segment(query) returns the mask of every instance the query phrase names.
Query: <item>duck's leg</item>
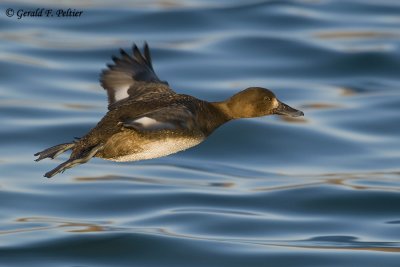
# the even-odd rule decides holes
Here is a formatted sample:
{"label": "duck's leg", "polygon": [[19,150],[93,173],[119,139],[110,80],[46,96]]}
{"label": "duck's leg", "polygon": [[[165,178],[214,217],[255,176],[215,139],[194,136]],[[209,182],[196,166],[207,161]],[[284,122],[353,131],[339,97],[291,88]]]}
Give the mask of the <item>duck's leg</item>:
{"label": "duck's leg", "polygon": [[48,158],[54,159],[55,158],[59,155],[68,150],[72,149],[75,145],[75,143],[63,143],[65,144],[60,144],[46,149],[42,151],[35,154],[33,155],[36,156],[40,156],[34,161],[39,161],[43,159]]}
{"label": "duck's leg", "polygon": [[75,166],[88,162],[92,157],[96,155],[97,152],[103,148],[103,144],[98,144],[80,153],[78,157],[72,158],[61,164],[52,170],[48,172],[44,175],[45,177],[50,178],[57,174]]}

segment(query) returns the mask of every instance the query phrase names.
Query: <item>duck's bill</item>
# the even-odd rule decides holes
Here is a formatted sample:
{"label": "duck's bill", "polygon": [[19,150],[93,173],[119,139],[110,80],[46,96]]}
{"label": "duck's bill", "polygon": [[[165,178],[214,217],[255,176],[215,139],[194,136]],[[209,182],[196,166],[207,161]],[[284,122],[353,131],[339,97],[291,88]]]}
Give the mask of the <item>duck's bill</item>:
{"label": "duck's bill", "polygon": [[284,115],[292,117],[297,117],[304,116],[304,114],[302,111],[298,110],[295,109],[281,102],[279,102],[278,107],[274,109],[274,114],[280,115]]}

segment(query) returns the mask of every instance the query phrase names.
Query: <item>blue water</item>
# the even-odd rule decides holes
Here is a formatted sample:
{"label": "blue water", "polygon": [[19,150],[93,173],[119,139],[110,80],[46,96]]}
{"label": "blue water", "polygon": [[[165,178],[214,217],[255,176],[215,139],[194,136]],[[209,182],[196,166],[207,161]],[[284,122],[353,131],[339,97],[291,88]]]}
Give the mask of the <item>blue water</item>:
{"label": "blue water", "polygon": [[[72,4],[47,0],[34,2],[20,0],[0,2],[0,266],[309,266],[400,266],[400,2],[396,0],[301,1],[76,1]],[[271,88],[282,101],[305,112],[305,118],[295,119],[275,116],[235,121],[221,127],[204,143],[187,151],[159,159],[130,163],[118,163],[95,159],[51,179],[44,178],[43,174],[68,158],[68,153],[53,161],[34,162],[33,153],[56,144],[71,141],[74,136],[82,136],[100,120],[107,110],[106,95],[98,83],[98,75],[119,48],[129,49],[134,41],[141,45],[146,41],[151,45],[154,67],[160,78],[167,81],[175,91],[212,101],[221,100],[247,87],[258,86]],[[7,8],[30,10],[41,8],[83,10],[81,17],[8,17],[5,13]]]}

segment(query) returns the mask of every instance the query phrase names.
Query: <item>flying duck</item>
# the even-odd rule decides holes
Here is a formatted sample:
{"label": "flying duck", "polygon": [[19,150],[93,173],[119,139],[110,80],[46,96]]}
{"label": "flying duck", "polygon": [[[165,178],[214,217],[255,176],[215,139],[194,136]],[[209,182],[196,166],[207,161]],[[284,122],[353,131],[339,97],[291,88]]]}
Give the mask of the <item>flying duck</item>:
{"label": "flying duck", "polygon": [[96,157],[118,162],[143,160],[157,158],[178,152],[197,145],[203,141],[216,129],[223,124],[231,120],[243,118],[251,118],[276,114],[294,117],[303,116],[303,112],[295,109],[279,101],[271,90],[259,87],[250,87],[223,101],[217,102],[210,102],[188,95],[175,93],[169,86],[167,82],[160,80],[153,69],[149,48],[146,42],[142,54],[134,43],[131,56],[120,48],[120,57],[112,56],[113,64],[107,64],[108,69],[103,70],[100,76],[101,85],[108,93],[108,112],[93,129],[81,138],[71,142],[57,145],[36,153],[37,161],[47,158],[53,159],[67,150],[73,150],[69,159],[44,175],[49,178],[74,166],[88,162],[92,157]]}

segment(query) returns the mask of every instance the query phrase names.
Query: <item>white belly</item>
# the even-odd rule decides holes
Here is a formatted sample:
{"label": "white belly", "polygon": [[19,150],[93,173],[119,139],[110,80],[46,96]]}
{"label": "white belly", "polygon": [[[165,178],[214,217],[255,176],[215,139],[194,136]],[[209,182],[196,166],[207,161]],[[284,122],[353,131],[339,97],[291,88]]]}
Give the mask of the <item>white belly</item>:
{"label": "white belly", "polygon": [[197,145],[202,142],[205,138],[200,138],[168,138],[160,141],[150,142],[141,146],[141,150],[137,152],[130,154],[114,158],[105,158],[112,161],[122,162],[143,160],[161,157],[175,153],[189,148]]}

